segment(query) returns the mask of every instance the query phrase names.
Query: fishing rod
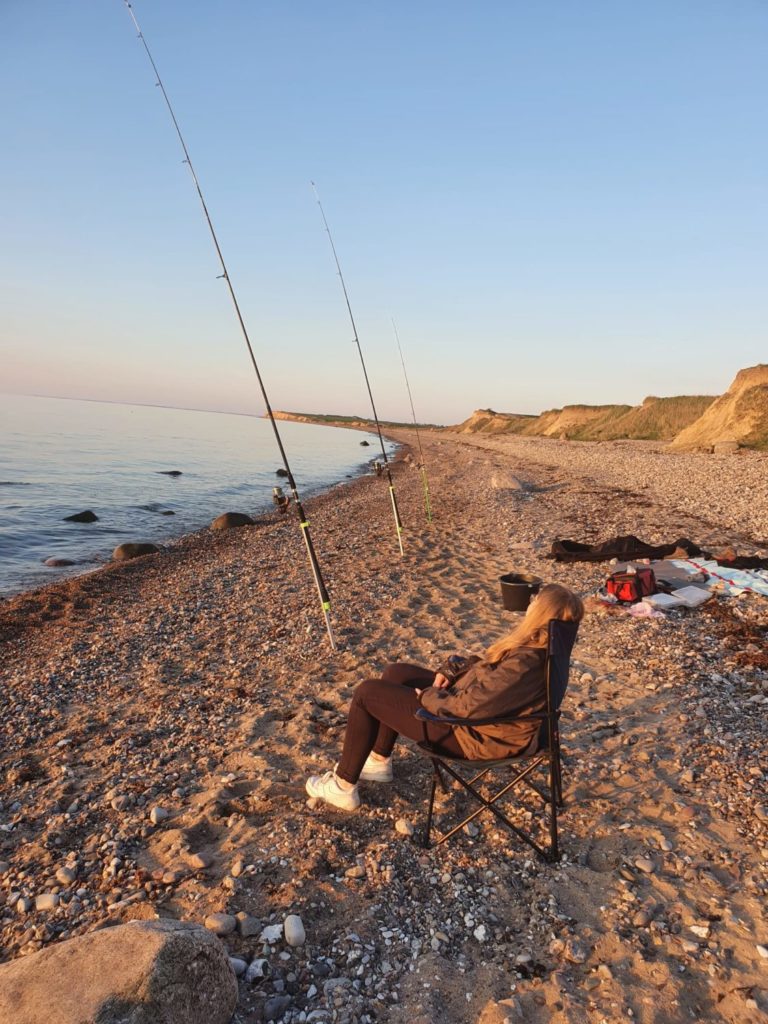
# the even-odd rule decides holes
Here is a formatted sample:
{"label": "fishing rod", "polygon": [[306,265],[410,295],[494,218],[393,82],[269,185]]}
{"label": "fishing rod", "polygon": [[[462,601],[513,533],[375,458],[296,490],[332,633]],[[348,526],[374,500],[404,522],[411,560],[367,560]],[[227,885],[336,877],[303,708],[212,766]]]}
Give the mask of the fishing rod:
{"label": "fishing rod", "polygon": [[330,600],[311,538],[309,523],[301,503],[298,491],[267,394],[235,291],[231,281],[214,226],[177,119],[153,57],[138,23],[129,0],[124,1],[156,77],[156,83],[162,94],[184,154],[184,161],[190,170],[222,271],[218,277],[226,282],[236,315],[258,383],[279,451],[287,476],[287,481],[290,488],[318,594],[332,651],[337,649],[330,618]]}
{"label": "fishing rod", "polygon": [[425,507],[427,518],[429,523],[433,522],[429,487],[424,456],[410,387],[398,331],[393,317],[391,320],[399,353],[410,403],[419,451]]}
{"label": "fishing rod", "polygon": [[321,213],[326,232],[328,236],[354,335],[354,342],[357,347],[369,396],[380,444],[384,467],[389,485],[389,490],[400,554],[404,554],[402,538],[403,529],[396,498],[394,486],[376,409],[357,330],[347,290],[336,249],[315,182],[310,182]]}

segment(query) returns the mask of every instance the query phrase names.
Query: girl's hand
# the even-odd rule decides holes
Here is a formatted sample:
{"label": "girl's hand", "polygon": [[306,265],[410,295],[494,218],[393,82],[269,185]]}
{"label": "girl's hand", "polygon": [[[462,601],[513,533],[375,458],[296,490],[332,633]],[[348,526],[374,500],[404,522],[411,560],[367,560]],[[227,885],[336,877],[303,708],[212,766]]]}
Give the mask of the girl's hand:
{"label": "girl's hand", "polygon": [[434,680],[432,685],[436,688],[441,689],[447,688],[451,685],[451,681],[442,672],[437,672]]}

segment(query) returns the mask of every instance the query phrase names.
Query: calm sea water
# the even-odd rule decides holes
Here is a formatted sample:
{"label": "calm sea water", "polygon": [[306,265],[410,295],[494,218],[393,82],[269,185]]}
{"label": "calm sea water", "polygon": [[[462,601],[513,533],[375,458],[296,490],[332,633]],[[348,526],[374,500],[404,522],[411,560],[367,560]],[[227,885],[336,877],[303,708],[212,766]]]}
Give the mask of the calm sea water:
{"label": "calm sea water", "polygon": [[[109,559],[113,547],[128,540],[162,541],[201,528],[223,511],[263,512],[272,507],[272,486],[283,484],[275,472],[282,465],[269,421],[247,416],[0,394],[0,594],[8,594],[88,570]],[[365,470],[378,449],[378,438],[356,431],[281,421],[278,427],[302,498]],[[65,522],[65,516],[91,509],[99,520],[89,524]],[[50,557],[70,559],[78,564],[70,568],[49,568],[41,564]],[[181,476],[164,475],[169,470],[181,470]],[[361,440],[371,441],[371,447],[361,447]]]}

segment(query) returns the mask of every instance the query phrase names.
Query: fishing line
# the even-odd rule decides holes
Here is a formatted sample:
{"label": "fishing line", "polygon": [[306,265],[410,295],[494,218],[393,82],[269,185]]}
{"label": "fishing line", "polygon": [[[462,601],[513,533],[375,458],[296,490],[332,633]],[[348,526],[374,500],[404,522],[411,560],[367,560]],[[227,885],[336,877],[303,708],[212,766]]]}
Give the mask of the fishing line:
{"label": "fishing line", "polygon": [[309,523],[301,503],[297,488],[259,369],[249,336],[212,221],[184,139],[167,93],[152,55],[135,16],[129,0],[124,1],[156,77],[156,84],[161,91],[184,154],[184,162],[189,168],[209,229],[222,271],[219,277],[225,280],[263,399],[287,476],[287,481],[290,488],[318,594],[332,651],[337,649],[330,619],[330,600],[311,538]]}
{"label": "fishing line", "polygon": [[429,487],[425,461],[414,406],[413,400],[398,331],[393,317],[391,319],[401,361],[413,419],[418,445],[420,461],[420,467],[424,494],[425,510],[428,522],[433,522]]}
{"label": "fishing line", "polygon": [[335,246],[324,210],[315,183],[311,183],[329,240],[353,331],[355,344],[358,350],[379,439],[385,472],[388,479],[390,495],[400,553],[404,554],[402,538],[403,529],[396,498],[394,486],[376,409],[357,330],[345,282]]}

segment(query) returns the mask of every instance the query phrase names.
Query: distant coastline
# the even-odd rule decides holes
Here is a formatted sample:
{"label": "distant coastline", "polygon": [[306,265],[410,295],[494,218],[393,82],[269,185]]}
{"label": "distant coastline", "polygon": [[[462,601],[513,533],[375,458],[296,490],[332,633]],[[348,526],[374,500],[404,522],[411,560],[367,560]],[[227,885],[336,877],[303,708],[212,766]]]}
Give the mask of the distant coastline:
{"label": "distant coastline", "polygon": [[[643,440],[668,443],[675,449],[705,450],[750,448],[760,450],[768,450],[768,363],[739,370],[728,390],[720,396],[696,396],[648,397],[638,406],[619,404],[597,405],[575,404],[547,410],[538,415],[499,412],[489,408],[476,410],[468,419],[455,426],[448,427],[431,424],[417,424],[418,429],[442,430],[463,433],[510,434],[575,441]],[[340,426],[375,431],[375,422],[363,417],[280,411],[273,413],[277,419],[322,425]],[[413,423],[382,422],[381,427],[391,429],[414,429]]]}

